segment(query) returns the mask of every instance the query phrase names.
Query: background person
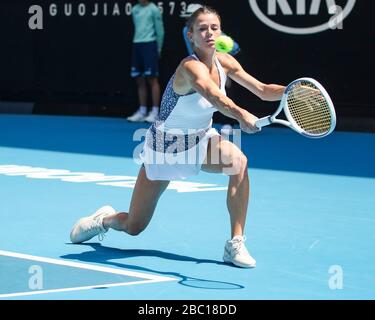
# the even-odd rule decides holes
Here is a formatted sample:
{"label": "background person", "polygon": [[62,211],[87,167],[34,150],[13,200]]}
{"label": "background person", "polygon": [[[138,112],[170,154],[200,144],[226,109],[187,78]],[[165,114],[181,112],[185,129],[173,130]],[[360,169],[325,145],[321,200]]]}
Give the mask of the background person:
{"label": "background person", "polygon": [[[128,121],[137,122],[145,121],[150,122],[154,122],[159,112],[160,94],[160,86],[158,78],[159,74],[159,70],[158,66],[164,39],[164,27],[160,10],[153,2],[146,0],[138,0],[139,3],[132,8],[132,16],[135,29],[133,40],[132,52],[131,77],[136,78],[137,89],[139,101],[139,108],[133,115],[127,118]],[[147,104],[148,98],[148,85],[150,86],[152,101],[152,109],[148,112]]]}

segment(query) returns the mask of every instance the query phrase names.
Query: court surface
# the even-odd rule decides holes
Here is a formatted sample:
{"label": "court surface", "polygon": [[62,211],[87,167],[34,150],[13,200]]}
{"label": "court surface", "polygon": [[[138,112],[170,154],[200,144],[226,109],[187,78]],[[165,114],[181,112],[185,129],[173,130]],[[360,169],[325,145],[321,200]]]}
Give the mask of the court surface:
{"label": "court surface", "polygon": [[248,300],[253,299],[375,299],[375,134],[336,132],[322,140],[309,140],[285,128],[264,128],[261,133],[254,135],[242,134],[242,149],[249,159],[249,171],[251,182],[251,199],[246,227],[247,247],[258,262],[255,269],[241,269],[222,263],[224,242],[230,237],[229,218],[226,207],[227,176],[204,173],[186,180],[173,182],[161,198],[153,219],[147,230],[136,238],[110,229],[102,243],[96,238],[84,244],[72,245],[69,239],[70,229],[79,217],[93,213],[100,206],[108,204],[119,210],[127,211],[139,165],[133,161],[133,151],[141,142],[132,140],[136,129],[147,128],[147,124],[132,124],[118,118],[33,116],[29,115],[0,115],[0,212],[2,233],[0,244],[0,299],[166,299]]}

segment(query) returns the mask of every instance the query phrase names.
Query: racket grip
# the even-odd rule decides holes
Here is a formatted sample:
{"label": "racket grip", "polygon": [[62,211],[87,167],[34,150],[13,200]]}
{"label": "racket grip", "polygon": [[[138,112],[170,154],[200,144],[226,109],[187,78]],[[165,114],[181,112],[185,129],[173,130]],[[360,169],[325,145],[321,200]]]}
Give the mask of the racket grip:
{"label": "racket grip", "polygon": [[257,120],[256,123],[255,123],[258,128],[262,128],[263,127],[271,124],[272,123],[271,118],[271,116],[266,116],[268,117],[264,117]]}

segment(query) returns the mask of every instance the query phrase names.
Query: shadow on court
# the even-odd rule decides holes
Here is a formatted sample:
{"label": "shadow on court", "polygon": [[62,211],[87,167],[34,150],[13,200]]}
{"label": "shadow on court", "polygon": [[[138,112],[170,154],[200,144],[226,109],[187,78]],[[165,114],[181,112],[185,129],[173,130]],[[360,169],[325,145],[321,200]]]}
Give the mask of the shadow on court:
{"label": "shadow on court", "polygon": [[92,243],[88,244],[79,244],[93,248],[96,251],[86,251],[79,254],[70,254],[59,256],[64,259],[76,260],[93,263],[99,263],[113,266],[129,270],[146,272],[164,276],[175,277],[178,281],[178,283],[185,286],[204,289],[227,290],[233,290],[246,288],[243,285],[222,281],[192,277],[178,272],[168,271],[161,271],[135,265],[116,262],[110,260],[125,259],[135,257],[152,257],[176,261],[193,262],[197,264],[214,264],[226,266],[230,268],[237,268],[235,267],[216,260],[202,259],[156,250],[149,250],[131,249],[129,250],[106,247],[98,243]]}

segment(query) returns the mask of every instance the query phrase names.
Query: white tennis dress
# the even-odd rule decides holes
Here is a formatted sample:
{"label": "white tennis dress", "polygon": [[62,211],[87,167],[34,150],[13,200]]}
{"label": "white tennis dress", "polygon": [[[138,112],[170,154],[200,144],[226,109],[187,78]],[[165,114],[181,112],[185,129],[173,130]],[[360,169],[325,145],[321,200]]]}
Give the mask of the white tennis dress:
{"label": "white tennis dress", "polygon": [[[212,118],[213,114],[216,110],[211,103],[197,92],[189,93],[185,95],[179,95],[173,89],[174,74],[170,79],[162,98],[160,112],[157,121],[153,123],[147,132],[143,149],[140,157],[145,168],[148,179],[153,180],[168,180],[183,179],[198,174],[206,157],[208,141],[211,137],[220,135],[212,126]],[[226,79],[226,75],[218,59],[214,58],[220,77],[220,89],[222,93],[226,94],[225,87]],[[196,55],[192,55],[193,58],[199,60]]]}

